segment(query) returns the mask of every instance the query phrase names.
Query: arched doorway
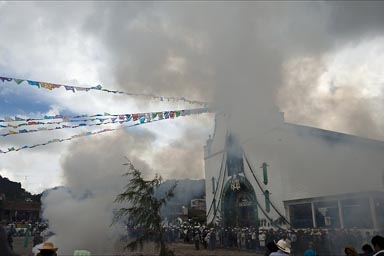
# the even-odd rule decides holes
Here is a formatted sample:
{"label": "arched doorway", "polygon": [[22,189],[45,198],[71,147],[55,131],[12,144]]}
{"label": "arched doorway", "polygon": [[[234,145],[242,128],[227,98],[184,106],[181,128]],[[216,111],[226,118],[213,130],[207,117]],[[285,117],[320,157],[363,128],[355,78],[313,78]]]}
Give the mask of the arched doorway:
{"label": "arched doorway", "polygon": [[258,226],[258,215],[256,199],[256,195],[252,186],[246,178],[242,176],[238,175],[227,181],[227,182],[224,188],[221,201],[221,208],[222,224],[227,227],[241,227]]}

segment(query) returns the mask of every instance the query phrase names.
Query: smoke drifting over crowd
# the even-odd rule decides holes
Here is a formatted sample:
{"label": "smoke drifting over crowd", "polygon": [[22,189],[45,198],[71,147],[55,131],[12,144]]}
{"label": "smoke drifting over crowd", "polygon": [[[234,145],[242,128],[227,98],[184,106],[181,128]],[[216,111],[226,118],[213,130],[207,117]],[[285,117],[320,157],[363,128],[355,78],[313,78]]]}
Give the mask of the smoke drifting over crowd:
{"label": "smoke drifting over crowd", "polygon": [[113,210],[123,205],[113,204],[117,194],[122,192],[127,180],[121,177],[125,171],[123,165],[125,157],[129,157],[145,175],[153,172],[132,150],[130,155],[125,155],[134,144],[136,148],[145,147],[149,145],[152,134],[140,131],[131,135],[107,136],[92,140],[86,139],[80,140],[71,146],[71,154],[62,159],[65,180],[65,187],[47,191],[43,196],[43,218],[49,220],[49,227],[55,234],[54,242],[61,248],[60,253],[69,255],[76,249],[82,249],[87,248],[93,252],[104,253],[109,253],[120,247],[115,244],[124,232],[124,226],[111,226],[113,217]]}
{"label": "smoke drifting over crowd", "polygon": [[[173,96],[184,96],[213,102],[214,107],[231,115],[232,129],[245,138],[263,133],[274,126],[279,118],[279,111],[285,112],[287,121],[337,130],[378,139],[384,138],[383,116],[375,110],[382,109],[384,90],[379,91],[373,96],[365,95],[362,87],[345,87],[345,81],[337,81],[332,77],[327,80],[330,90],[318,95],[319,83],[325,74],[332,74],[324,59],[342,49],[352,47],[382,36],[384,25],[384,2],[193,2],[129,2],[33,3],[33,9],[20,10],[12,2],[0,6],[0,12],[16,10],[38,18],[32,24],[49,32],[50,37],[46,43],[57,43],[53,32],[67,33],[77,36],[78,43],[100,63],[96,69],[102,84],[114,84],[125,90]],[[69,152],[62,155],[65,188],[46,192],[44,199],[44,217],[49,220],[51,229],[57,234],[56,239],[59,247],[69,251],[83,246],[98,254],[112,250],[110,240],[115,238],[114,228],[110,228],[114,197],[123,190],[124,181],[121,177],[125,155],[129,158],[137,168],[150,177],[157,171],[166,177],[187,178],[201,178],[203,167],[203,145],[212,126],[211,117],[205,116],[200,119],[189,119],[192,125],[179,136],[182,140],[160,147],[152,142],[157,136],[155,132],[140,131],[117,133],[99,138],[83,139],[73,143]],[[134,103],[145,108],[144,101],[138,100]],[[372,83],[383,83],[382,79],[372,79]],[[179,126],[186,127],[186,123],[181,122]],[[70,228],[76,226],[76,232]]]}

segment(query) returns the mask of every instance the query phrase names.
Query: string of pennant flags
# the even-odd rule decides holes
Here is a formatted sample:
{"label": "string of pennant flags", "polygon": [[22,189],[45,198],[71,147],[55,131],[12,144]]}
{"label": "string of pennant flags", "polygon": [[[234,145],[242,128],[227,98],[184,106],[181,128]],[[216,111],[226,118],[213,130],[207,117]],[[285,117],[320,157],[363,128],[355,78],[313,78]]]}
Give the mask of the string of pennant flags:
{"label": "string of pennant flags", "polygon": [[8,77],[0,76],[0,81],[4,83],[7,82],[13,82],[19,85],[27,85],[35,87],[44,89],[51,90],[59,88],[65,88],[66,91],[71,91],[74,93],[80,91],[84,92],[93,91],[98,91],[110,93],[126,95],[133,96],[145,97],[154,99],[162,101],[166,100],[167,101],[178,101],[185,102],[191,104],[196,104],[201,106],[208,107],[208,102],[194,100],[188,99],[184,97],[172,97],[160,96],[152,94],[136,93],[126,92],[124,91],[112,90],[104,88],[100,85],[95,86],[91,87],[84,87],[68,85],[52,83],[23,79]]}
{"label": "string of pennant flags", "polygon": [[[108,118],[125,119],[125,118],[129,120],[138,116],[140,117],[149,113],[125,114],[112,114],[105,112],[102,114],[95,114],[89,115],[87,114],[71,116],[72,115],[45,115],[44,117],[34,118],[24,118],[16,116],[14,117],[7,116],[2,119],[0,117],[0,128],[5,128],[9,127],[16,128],[22,126],[31,125],[54,124],[59,124],[64,122],[68,122],[91,121],[96,120],[103,121]],[[157,112],[150,112],[153,119],[157,116],[165,116],[169,115],[171,116],[176,115],[176,117],[181,116],[187,115],[200,109],[186,109],[184,110],[180,110]],[[23,122],[16,125],[12,124],[16,122]],[[56,120],[58,119],[63,121],[49,121],[52,120]],[[206,108],[199,108],[204,109]]]}
{"label": "string of pennant flags", "polygon": [[[29,121],[16,124],[12,124],[17,121],[9,121],[13,123],[5,123],[6,121],[0,119],[0,128],[13,128],[8,130],[8,132],[0,133],[0,136],[4,137],[13,135],[53,130],[66,129],[70,129],[88,126],[97,126],[109,124],[122,124],[130,121],[143,123],[146,122],[150,122],[153,120],[172,119],[180,116],[184,116],[197,113],[207,112],[207,108],[202,108],[200,109],[194,109],[180,110],[156,112],[129,114],[110,114],[108,113],[92,115],[68,116],[63,116],[59,115],[53,116],[45,116],[44,119],[26,119],[20,118],[17,120],[22,121],[29,120]],[[45,120],[47,119],[61,119],[61,121],[50,121],[46,122],[36,121],[37,120]],[[40,126],[34,129],[19,129],[24,127],[22,126]],[[71,122],[76,122],[76,125],[67,125]],[[5,118],[5,120],[14,120],[10,118]]]}
{"label": "string of pennant flags", "polygon": [[[0,153],[6,154],[12,152],[17,152],[24,149],[33,148],[59,142],[68,141],[77,138],[94,135],[117,130],[131,127],[135,126],[163,120],[176,118],[182,116],[194,115],[199,114],[212,112],[209,108],[199,108],[197,109],[181,110],[158,112],[153,112],[137,114],[131,114],[119,115],[111,115],[114,116],[118,116],[115,120],[115,122],[112,121],[104,123],[94,124],[89,124],[83,123],[86,125],[69,126],[65,128],[76,128],[82,126],[90,126],[115,123],[113,124],[121,124],[121,126],[116,128],[109,128],[96,131],[92,132],[90,131],[77,134],[67,138],[61,139],[53,139],[46,142],[32,145],[26,145],[19,147],[10,147],[6,150],[1,150],[0,148]],[[27,130],[27,132],[21,132],[22,133],[26,133],[40,131],[38,130]],[[14,134],[20,134],[20,131],[17,133],[11,133]],[[63,129],[62,125],[61,127],[57,129]],[[129,121],[132,121],[129,125]],[[119,120],[116,122],[117,119]]]}

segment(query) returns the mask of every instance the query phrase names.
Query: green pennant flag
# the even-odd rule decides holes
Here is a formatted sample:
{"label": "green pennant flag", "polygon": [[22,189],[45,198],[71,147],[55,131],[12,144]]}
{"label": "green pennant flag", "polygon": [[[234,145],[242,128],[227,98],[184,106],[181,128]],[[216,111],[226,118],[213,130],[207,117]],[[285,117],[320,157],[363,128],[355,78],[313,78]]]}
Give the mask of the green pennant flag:
{"label": "green pennant flag", "polygon": [[22,83],[24,80],[20,79],[14,79],[14,80],[18,85]]}
{"label": "green pennant flag", "polygon": [[176,117],[179,117],[181,113],[181,111],[175,111]]}
{"label": "green pennant flag", "polygon": [[267,167],[268,167],[267,163],[263,162],[262,167],[261,167],[263,170],[263,182],[266,186],[268,183],[268,174]]}

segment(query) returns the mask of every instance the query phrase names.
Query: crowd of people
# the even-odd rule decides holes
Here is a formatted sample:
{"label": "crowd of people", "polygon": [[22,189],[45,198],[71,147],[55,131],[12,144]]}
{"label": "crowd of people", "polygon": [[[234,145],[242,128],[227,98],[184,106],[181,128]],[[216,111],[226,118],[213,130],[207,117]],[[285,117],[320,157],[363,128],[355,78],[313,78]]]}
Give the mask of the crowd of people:
{"label": "crowd of people", "polygon": [[[220,248],[235,250],[245,250],[259,254],[278,256],[283,254],[307,256],[342,255],[349,256],[384,256],[384,251],[380,254],[374,254],[384,248],[384,238],[380,236],[376,233],[354,229],[302,229],[298,230],[290,229],[281,229],[249,227],[215,227],[186,223],[181,225],[176,225],[164,227],[164,239],[167,244],[178,242],[194,244],[196,250],[213,250]],[[28,244],[28,239],[32,240],[33,246],[40,245],[39,251],[39,256],[56,256],[50,252],[56,253],[56,249],[52,243],[43,243],[51,234],[47,233],[47,223],[41,222],[27,223],[3,223],[0,227],[0,256],[13,256],[13,236],[20,236],[20,229],[25,229],[24,236]],[[140,229],[128,228],[128,235],[131,239],[140,235]],[[271,253],[278,253],[278,255]]]}
{"label": "crowd of people", "polygon": [[[289,245],[290,251],[290,255],[303,255],[307,256],[324,255],[338,255],[355,256],[359,254],[366,256],[372,255],[371,242],[371,238],[379,234],[378,232],[367,231],[363,231],[356,229],[282,229],[247,227],[210,227],[202,225],[187,223],[180,225],[169,226],[164,229],[164,237],[167,243],[180,242],[194,244],[196,250],[214,250],[217,248],[245,250],[259,254],[276,251],[276,247],[277,241],[284,241]],[[129,236],[133,237],[140,232],[134,229],[130,229]],[[349,251],[356,252],[356,255],[352,255]]]}
{"label": "crowd of people", "polygon": [[[367,256],[372,250],[369,249],[372,236],[380,234],[367,231],[363,231],[355,229],[302,229],[298,230],[290,229],[275,229],[271,228],[267,229],[252,227],[237,227],[233,228],[225,227],[211,227],[185,224],[178,228],[176,227],[167,228],[165,232],[166,237],[172,237],[171,241],[175,241],[177,236],[186,243],[194,243],[196,250],[204,249],[213,250],[217,248],[223,248],[253,251],[260,253],[273,249],[277,241],[287,241],[291,249],[290,255],[304,255],[309,246],[318,255],[341,255],[345,254],[346,247],[353,248],[353,250]],[[314,256],[308,254],[305,256]]]}

